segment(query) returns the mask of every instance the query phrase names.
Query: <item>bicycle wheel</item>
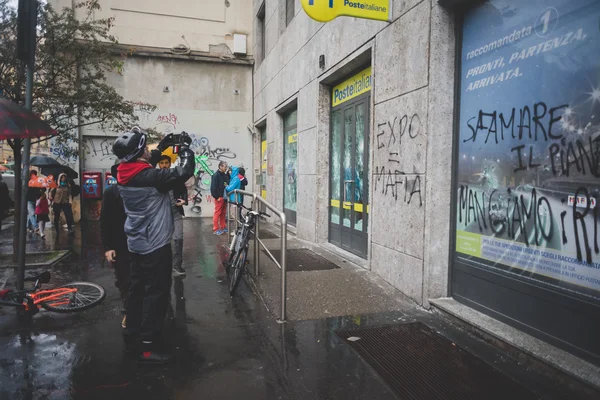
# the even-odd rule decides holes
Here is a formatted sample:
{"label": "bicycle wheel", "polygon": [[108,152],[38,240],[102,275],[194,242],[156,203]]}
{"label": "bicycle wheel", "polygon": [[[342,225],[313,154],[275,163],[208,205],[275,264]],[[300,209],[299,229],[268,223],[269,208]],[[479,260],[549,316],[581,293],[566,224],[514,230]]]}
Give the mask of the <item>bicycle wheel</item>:
{"label": "bicycle wheel", "polygon": [[61,313],[67,313],[83,311],[98,305],[105,298],[105,291],[103,287],[94,283],[86,282],[74,282],[52,289],[52,291],[60,291],[60,289],[74,289],[77,291],[62,294],[49,300],[38,303],[46,310]]}
{"label": "bicycle wheel", "polygon": [[242,276],[244,270],[247,257],[248,247],[244,247],[239,250],[237,254],[234,262],[231,267],[230,282],[229,289],[230,293],[233,297],[233,295],[238,286]]}

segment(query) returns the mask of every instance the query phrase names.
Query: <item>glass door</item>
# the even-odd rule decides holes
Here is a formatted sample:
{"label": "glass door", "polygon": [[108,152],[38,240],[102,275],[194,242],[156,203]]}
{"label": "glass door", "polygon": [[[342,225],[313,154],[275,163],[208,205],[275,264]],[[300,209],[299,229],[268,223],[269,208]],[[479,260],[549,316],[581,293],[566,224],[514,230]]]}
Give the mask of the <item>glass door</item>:
{"label": "glass door", "polygon": [[298,138],[297,131],[297,111],[295,110],[284,116],[284,204],[284,211],[289,224],[296,225],[297,198],[297,168],[298,164],[297,153],[297,142]]}
{"label": "glass door", "polygon": [[366,258],[368,246],[368,135],[368,114],[369,96],[364,96],[356,100],[332,109],[330,177],[330,208],[329,241],[346,250]]}

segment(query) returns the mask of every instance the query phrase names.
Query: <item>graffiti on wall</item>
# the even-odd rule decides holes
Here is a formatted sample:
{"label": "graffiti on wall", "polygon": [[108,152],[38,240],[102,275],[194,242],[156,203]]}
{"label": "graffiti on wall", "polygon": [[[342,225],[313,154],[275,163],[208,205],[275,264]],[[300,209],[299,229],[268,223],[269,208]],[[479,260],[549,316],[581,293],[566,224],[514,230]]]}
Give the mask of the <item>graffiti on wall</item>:
{"label": "graffiti on wall", "polygon": [[87,137],[85,140],[85,146],[84,151],[86,162],[93,160],[97,162],[108,161],[112,164],[116,159],[112,151],[112,147],[114,143],[115,139],[114,137]]}
{"label": "graffiti on wall", "polygon": [[379,164],[375,165],[374,176],[374,189],[376,193],[391,197],[396,201],[400,200],[406,204],[421,207],[423,203],[422,180],[424,180],[423,174],[416,171],[407,171],[402,168],[402,148],[411,145],[407,142],[416,140],[420,135],[424,135],[421,119],[417,113],[407,113],[400,116],[395,116],[377,124],[377,132],[375,136],[375,150]]}

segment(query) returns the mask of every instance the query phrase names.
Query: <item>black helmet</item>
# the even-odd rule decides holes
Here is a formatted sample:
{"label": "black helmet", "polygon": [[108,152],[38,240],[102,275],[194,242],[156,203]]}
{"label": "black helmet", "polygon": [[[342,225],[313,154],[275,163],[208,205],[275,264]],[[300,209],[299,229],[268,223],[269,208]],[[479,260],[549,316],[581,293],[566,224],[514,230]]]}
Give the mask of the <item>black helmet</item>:
{"label": "black helmet", "polygon": [[113,153],[123,162],[128,162],[136,159],[143,155],[145,150],[147,137],[145,133],[138,127],[134,127],[128,132],[117,138],[113,145]]}

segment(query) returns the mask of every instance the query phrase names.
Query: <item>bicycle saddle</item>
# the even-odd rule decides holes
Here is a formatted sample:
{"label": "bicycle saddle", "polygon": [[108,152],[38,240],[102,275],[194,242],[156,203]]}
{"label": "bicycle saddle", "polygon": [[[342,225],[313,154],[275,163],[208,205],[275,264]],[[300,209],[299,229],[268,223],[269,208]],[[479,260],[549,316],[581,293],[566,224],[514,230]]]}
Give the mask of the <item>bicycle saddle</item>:
{"label": "bicycle saddle", "polygon": [[35,282],[39,280],[42,283],[47,283],[50,281],[51,277],[50,272],[46,271],[36,276],[26,277],[24,279],[25,282]]}

